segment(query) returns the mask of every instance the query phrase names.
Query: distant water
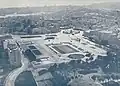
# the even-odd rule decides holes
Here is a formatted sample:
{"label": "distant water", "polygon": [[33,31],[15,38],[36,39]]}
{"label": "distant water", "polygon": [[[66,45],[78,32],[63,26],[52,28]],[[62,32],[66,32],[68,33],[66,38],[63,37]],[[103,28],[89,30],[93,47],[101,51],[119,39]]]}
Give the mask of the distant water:
{"label": "distant water", "polygon": [[22,73],[18,76],[18,77],[15,82],[15,86],[37,86],[31,72],[30,71],[26,71]]}
{"label": "distant water", "polygon": [[13,17],[24,16],[37,15],[41,15],[46,13],[44,12],[38,12],[40,13],[36,13],[24,14],[19,14],[13,13],[15,14],[9,14],[4,16],[0,16],[0,18],[4,18]]}

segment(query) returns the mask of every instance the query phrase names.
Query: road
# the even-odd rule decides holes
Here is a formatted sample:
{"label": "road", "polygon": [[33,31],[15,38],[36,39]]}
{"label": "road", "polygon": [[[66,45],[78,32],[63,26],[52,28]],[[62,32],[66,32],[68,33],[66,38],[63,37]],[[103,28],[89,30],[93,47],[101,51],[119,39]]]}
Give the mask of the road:
{"label": "road", "polygon": [[7,86],[14,86],[15,85],[15,81],[16,79],[20,74],[21,73],[27,69],[28,67],[29,62],[28,59],[24,58],[24,57],[23,53],[22,56],[21,60],[22,66],[21,67],[16,69],[9,73],[5,80],[4,85]]}

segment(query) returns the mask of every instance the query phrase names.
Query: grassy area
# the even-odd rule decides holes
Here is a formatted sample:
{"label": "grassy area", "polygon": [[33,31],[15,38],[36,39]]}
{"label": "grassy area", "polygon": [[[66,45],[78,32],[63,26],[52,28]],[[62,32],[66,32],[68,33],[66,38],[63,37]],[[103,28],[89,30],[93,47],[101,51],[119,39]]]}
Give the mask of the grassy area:
{"label": "grassy area", "polygon": [[30,71],[26,71],[22,73],[17,77],[17,78],[15,82],[15,86],[37,86],[32,74]]}

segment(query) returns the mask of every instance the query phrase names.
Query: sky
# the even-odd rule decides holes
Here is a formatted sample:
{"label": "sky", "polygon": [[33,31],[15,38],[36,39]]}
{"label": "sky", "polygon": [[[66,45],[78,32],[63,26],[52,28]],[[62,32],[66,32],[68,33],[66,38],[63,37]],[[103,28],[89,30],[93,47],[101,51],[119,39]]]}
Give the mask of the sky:
{"label": "sky", "polygon": [[120,2],[120,0],[0,0],[0,8],[16,7],[22,7],[31,6],[29,7],[34,6],[42,6],[57,5],[86,5],[94,3],[98,3],[109,2]]}

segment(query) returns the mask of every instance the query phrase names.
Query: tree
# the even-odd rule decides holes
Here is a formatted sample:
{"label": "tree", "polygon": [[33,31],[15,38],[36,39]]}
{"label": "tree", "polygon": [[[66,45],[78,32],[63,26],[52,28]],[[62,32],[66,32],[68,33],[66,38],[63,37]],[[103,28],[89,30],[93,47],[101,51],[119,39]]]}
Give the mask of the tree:
{"label": "tree", "polygon": [[54,65],[49,67],[48,71],[53,72],[57,69],[57,64],[55,63]]}
{"label": "tree", "polygon": [[104,46],[108,45],[108,40],[101,40],[101,45],[106,45]]}

